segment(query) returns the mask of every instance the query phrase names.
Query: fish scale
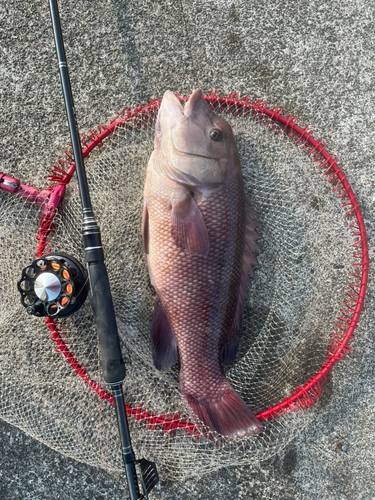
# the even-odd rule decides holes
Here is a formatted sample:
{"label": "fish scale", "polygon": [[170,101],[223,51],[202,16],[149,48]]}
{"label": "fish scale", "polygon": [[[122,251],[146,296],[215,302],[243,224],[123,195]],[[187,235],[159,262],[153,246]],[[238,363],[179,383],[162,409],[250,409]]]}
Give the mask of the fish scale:
{"label": "fish scale", "polygon": [[[209,381],[202,381],[199,374],[203,360],[199,359],[206,350],[219,359],[219,343],[217,338],[225,325],[222,316],[216,313],[227,309],[228,298],[221,292],[223,283],[231,282],[233,287],[239,286],[242,264],[243,241],[232,237],[227,245],[228,235],[236,221],[233,213],[231,221],[224,200],[232,194],[221,188],[218,193],[200,206],[205,221],[216,220],[215,225],[207,224],[210,241],[210,251],[207,257],[189,255],[177,248],[172,237],[168,217],[170,210],[168,201],[155,195],[149,196],[149,208],[150,220],[154,221],[150,228],[150,249],[149,256],[153,279],[158,284],[156,289],[178,342],[181,361],[181,371],[186,366],[189,371],[188,379],[198,380],[203,391]],[[223,257],[229,253],[237,257],[237,266]],[[196,358],[190,355],[192,343],[195,350],[202,349]],[[233,316],[237,304],[232,301],[229,305]],[[190,299],[187,304],[180,298],[185,292]],[[194,363],[192,369],[190,360],[198,359],[198,363]],[[240,242],[237,247],[232,250],[236,241]],[[214,310],[214,314],[210,316],[210,309]],[[193,275],[195,283],[190,279]],[[176,310],[180,311],[176,318]]]}

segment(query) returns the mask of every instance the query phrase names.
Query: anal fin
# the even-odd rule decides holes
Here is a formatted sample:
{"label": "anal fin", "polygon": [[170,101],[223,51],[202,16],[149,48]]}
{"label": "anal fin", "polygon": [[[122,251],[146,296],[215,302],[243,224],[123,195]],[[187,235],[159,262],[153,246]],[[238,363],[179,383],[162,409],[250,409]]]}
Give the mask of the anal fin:
{"label": "anal fin", "polygon": [[178,356],[177,343],[170,325],[163,309],[159,298],[157,295],[155,302],[154,313],[151,330],[151,339],[153,359],[155,367],[161,371],[167,370],[174,365],[177,361]]}

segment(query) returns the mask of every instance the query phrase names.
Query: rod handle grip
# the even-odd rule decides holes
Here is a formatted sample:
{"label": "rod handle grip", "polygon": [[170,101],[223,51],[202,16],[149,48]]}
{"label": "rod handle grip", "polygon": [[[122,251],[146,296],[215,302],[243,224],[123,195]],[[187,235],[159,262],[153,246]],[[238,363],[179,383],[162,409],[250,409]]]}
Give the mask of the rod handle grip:
{"label": "rod handle grip", "polygon": [[126,372],[121,351],[117,326],[107,271],[103,261],[97,261],[88,263],[88,269],[92,294],[92,305],[96,320],[101,356],[101,360],[103,371],[105,381],[109,384],[115,384],[124,380]]}

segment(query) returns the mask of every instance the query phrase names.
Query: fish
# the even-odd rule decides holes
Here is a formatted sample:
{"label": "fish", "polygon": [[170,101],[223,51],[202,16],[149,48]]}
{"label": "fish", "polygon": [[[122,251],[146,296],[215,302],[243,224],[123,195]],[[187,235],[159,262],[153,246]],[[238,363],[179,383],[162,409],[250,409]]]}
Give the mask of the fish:
{"label": "fish", "polygon": [[262,425],[225,377],[223,366],[231,364],[235,359],[241,334],[247,290],[256,260],[253,252],[259,252],[256,214],[244,194],[241,166],[235,141],[231,127],[224,119],[216,115],[204,99],[201,90],[197,89],[190,96],[184,107],[171,91],[166,91],[161,102],[155,126],[154,148],[148,163],[145,182],[142,224],[142,236],[150,280],[156,294],[151,331],[151,345],[154,365],[159,370],[168,370],[180,359],[180,390],[192,418],[203,435],[231,441],[263,432]]}

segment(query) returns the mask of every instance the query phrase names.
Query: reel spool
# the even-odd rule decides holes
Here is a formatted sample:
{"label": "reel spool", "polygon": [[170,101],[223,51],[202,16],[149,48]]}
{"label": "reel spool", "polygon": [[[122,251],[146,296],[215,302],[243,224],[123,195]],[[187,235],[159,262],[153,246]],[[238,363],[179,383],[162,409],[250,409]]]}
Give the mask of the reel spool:
{"label": "reel spool", "polygon": [[87,279],[87,273],[81,264],[74,258],[62,253],[56,253],[47,255],[37,259],[23,269],[21,278],[17,283],[19,291],[21,295],[21,303],[25,307],[28,314],[40,317],[46,316],[51,317],[66,317],[77,311],[83,305],[88,293],[88,287],[85,286]]}

